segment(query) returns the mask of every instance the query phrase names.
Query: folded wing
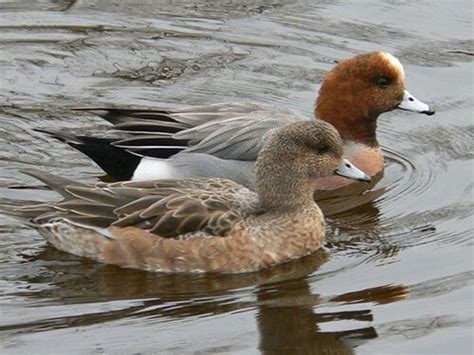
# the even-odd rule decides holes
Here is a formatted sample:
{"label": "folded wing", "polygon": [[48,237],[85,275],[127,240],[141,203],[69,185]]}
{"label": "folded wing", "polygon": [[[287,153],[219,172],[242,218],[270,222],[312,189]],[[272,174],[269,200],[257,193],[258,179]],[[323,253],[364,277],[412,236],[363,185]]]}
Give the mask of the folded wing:
{"label": "folded wing", "polygon": [[[58,219],[65,219],[74,224],[93,229],[102,229],[114,226],[122,227],[134,226],[166,238],[186,238],[197,232],[203,232],[211,236],[227,236],[238,221],[242,221],[249,213],[254,213],[258,209],[256,195],[240,185],[226,179],[186,179],[182,180],[165,180],[110,183],[112,184],[100,183],[94,185],[72,184],[61,186],[59,191],[65,199],[58,203],[21,207],[7,213],[29,219],[33,225],[42,225]],[[57,177],[41,172],[29,170],[25,172],[40,179],[46,183],[53,181],[52,187],[57,189]]]}
{"label": "folded wing", "polygon": [[277,109],[269,105],[247,102],[243,103],[226,103],[204,106],[195,106],[174,110],[129,110],[96,108],[80,109],[94,112],[114,124],[113,129],[132,134],[131,138],[121,139],[111,143],[116,147],[122,148],[139,155],[153,157],[164,157],[164,152],[175,153],[182,150],[189,152],[193,152],[210,154],[223,159],[244,160],[255,160],[261,147],[267,136],[280,126],[299,120],[309,119],[290,110]]}

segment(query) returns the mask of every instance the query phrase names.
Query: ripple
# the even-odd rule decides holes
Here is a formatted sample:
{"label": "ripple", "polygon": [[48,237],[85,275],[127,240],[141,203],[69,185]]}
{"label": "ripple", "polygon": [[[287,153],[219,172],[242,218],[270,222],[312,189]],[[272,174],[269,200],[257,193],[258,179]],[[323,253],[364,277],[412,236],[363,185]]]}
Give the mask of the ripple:
{"label": "ripple", "polygon": [[451,40],[449,41],[429,41],[419,44],[418,42],[416,46],[410,46],[397,53],[397,56],[404,62],[412,63],[418,65],[422,64],[426,66],[434,66],[438,67],[445,66],[452,66],[456,62],[468,62],[472,60],[472,52],[474,48],[474,40]]}
{"label": "ripple", "polygon": [[[397,255],[404,249],[422,245],[439,244],[465,243],[468,233],[464,227],[457,227],[453,219],[470,217],[469,211],[472,210],[472,202],[459,202],[445,206],[428,208],[424,210],[417,210],[413,202],[425,198],[439,185],[439,173],[443,168],[443,162],[433,162],[433,154],[428,151],[429,143],[415,133],[411,135],[392,132],[385,129],[384,133],[391,138],[390,147],[405,147],[401,149],[383,147],[386,166],[383,179],[376,186],[385,190],[384,194],[368,205],[339,214],[328,221],[327,245],[333,253],[344,258],[359,258],[365,254],[361,262],[369,264]],[[449,135],[454,135],[458,130],[444,132],[440,140]],[[420,149],[407,149],[406,145],[421,145]],[[466,139],[470,132],[464,131],[458,135]],[[469,140],[461,139],[459,144],[471,144]],[[427,136],[433,133],[426,131]]]}
{"label": "ripple", "polygon": [[382,148],[386,162],[386,169],[385,174],[388,178],[382,183],[387,183],[387,192],[380,201],[380,205],[393,205],[395,201],[409,197],[413,198],[422,194],[431,187],[435,179],[434,165],[426,159],[418,160],[412,162],[410,157],[406,156],[403,152],[398,151],[385,147]]}
{"label": "ripple", "polygon": [[[366,1],[362,7],[358,1],[246,1],[140,2],[129,0],[96,1],[45,0],[40,2],[7,2],[0,17],[2,31],[0,63],[4,72],[0,85],[0,146],[0,187],[26,180],[16,169],[32,165],[76,179],[92,178],[100,172],[87,159],[60,143],[33,132],[32,128],[96,129],[103,122],[90,115],[69,114],[65,108],[72,105],[163,106],[250,100],[265,102],[311,114],[317,86],[336,60],[373,49],[393,52],[403,60],[411,90],[434,105],[438,114],[429,120],[402,113],[384,114],[377,129],[386,159],[385,175],[363,203],[328,218],[328,250],[268,271],[246,275],[164,275],[117,268],[77,258],[47,247],[36,231],[17,227],[0,219],[0,272],[4,294],[0,301],[8,313],[4,323],[12,326],[6,337],[10,351],[46,352],[53,347],[59,352],[121,352],[132,348],[137,352],[163,351],[168,352],[246,352],[282,350],[310,353],[319,348],[338,353],[353,353],[353,348],[382,334],[408,336],[399,343],[409,352],[417,348],[409,340],[412,335],[421,346],[430,342],[419,329],[439,324],[458,330],[466,324],[454,321],[465,313],[472,301],[466,290],[472,283],[470,256],[472,244],[472,173],[469,169],[473,150],[471,55],[472,40],[465,40],[471,25],[466,0],[456,5],[421,2]],[[37,191],[0,189],[1,198],[25,199],[44,198]],[[439,338],[459,340],[459,333],[440,332]],[[373,343],[381,349],[394,343],[381,337]],[[350,206],[356,200],[342,195],[340,203]],[[464,349],[458,343],[449,345],[452,351]],[[448,314],[439,318],[435,312]]]}

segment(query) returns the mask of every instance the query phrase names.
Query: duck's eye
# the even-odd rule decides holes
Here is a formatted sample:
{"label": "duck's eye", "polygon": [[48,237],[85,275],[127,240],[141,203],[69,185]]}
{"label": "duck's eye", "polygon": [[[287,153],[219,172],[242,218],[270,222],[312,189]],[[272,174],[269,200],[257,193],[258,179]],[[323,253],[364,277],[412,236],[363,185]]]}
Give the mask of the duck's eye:
{"label": "duck's eye", "polygon": [[390,80],[389,79],[385,77],[382,77],[377,80],[377,85],[382,88],[386,88],[390,83]]}
{"label": "duck's eye", "polygon": [[327,153],[330,149],[328,145],[324,144],[319,146],[318,147],[317,149],[320,154],[322,154]]}

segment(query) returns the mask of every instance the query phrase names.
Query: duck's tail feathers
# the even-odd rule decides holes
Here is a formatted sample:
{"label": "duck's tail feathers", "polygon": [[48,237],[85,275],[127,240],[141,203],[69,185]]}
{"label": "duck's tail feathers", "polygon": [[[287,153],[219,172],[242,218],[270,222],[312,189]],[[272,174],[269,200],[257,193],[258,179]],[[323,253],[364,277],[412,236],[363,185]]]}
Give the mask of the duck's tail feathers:
{"label": "duck's tail feathers", "polygon": [[53,190],[60,194],[64,197],[70,197],[71,195],[67,192],[65,188],[70,185],[78,186],[85,185],[81,183],[74,180],[55,175],[46,172],[38,169],[28,168],[30,169],[24,169],[18,170],[22,173],[28,175],[37,179],[45,184]]}
{"label": "duck's tail feathers", "polygon": [[166,122],[175,122],[177,121],[170,116],[174,111],[162,109],[121,109],[115,108],[93,107],[76,107],[71,109],[74,111],[89,112],[94,114],[115,125],[129,122],[132,120],[140,119],[145,120],[158,120]]}
{"label": "duck's tail feathers", "polygon": [[41,217],[49,218],[47,216],[52,216],[56,217],[60,214],[51,204],[47,203],[38,203],[32,202],[32,204],[24,206],[20,206],[13,204],[0,204],[0,214],[6,217],[11,220],[27,225],[34,228],[38,228],[42,226],[42,221],[37,220]]}
{"label": "duck's tail feathers", "polygon": [[40,129],[36,129],[36,131],[48,134],[54,138],[66,143],[70,146],[78,150],[93,160],[103,170],[110,176],[117,180],[127,180],[131,179],[136,168],[140,162],[141,156],[134,154],[123,148],[112,145],[117,139],[81,136],[77,136],[61,132],[56,132]]}
{"label": "duck's tail feathers", "polygon": [[92,112],[102,118],[113,124],[112,130],[119,131],[131,135],[131,138],[121,139],[117,139],[113,144],[119,147],[128,149],[135,154],[139,150],[147,156],[158,158],[167,158],[186,148],[190,142],[186,139],[176,137],[176,134],[193,127],[187,118],[173,112],[164,110],[137,110],[94,108],[76,109],[77,110]]}
{"label": "duck's tail feathers", "polygon": [[48,242],[58,249],[78,256],[91,258],[97,260],[102,260],[101,256],[104,248],[111,240],[110,234],[106,228],[97,228],[83,227],[74,223],[70,223],[61,217],[60,213],[50,205],[44,204],[40,205],[22,206],[8,205],[4,204],[0,206],[0,214],[12,220],[36,229],[43,237]]}
{"label": "duck's tail feathers", "polygon": [[38,214],[34,212],[30,211],[25,211],[23,207],[14,205],[6,204],[0,204],[0,214],[6,217],[11,220],[34,227],[37,227],[32,221]]}
{"label": "duck's tail feathers", "polygon": [[[38,216],[47,214],[56,211],[49,203],[44,203],[33,201],[29,203],[31,204],[19,206],[14,204],[0,204],[0,214],[1,214],[9,218],[34,227],[39,225],[34,221]],[[71,194],[66,191],[66,187],[71,185],[78,186],[82,184],[73,180],[50,174],[40,170],[31,168],[29,169],[22,169],[20,172],[35,178],[47,185],[48,187],[57,192],[65,198],[71,197]]]}

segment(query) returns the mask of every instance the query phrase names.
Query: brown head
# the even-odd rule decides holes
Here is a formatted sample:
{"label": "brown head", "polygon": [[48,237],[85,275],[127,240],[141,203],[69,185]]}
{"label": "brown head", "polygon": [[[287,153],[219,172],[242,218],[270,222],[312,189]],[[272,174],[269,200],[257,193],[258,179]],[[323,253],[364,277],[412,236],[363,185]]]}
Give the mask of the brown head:
{"label": "brown head", "polygon": [[[430,115],[434,113],[428,106],[417,100],[406,91],[404,70],[399,60],[390,54],[382,52],[372,52],[367,54],[359,55],[343,61],[327,74],[320,89],[318,98],[316,102],[315,114],[319,118],[334,125],[343,139],[374,146],[378,145],[375,134],[377,117],[381,114],[397,108],[402,108]],[[404,100],[408,102],[404,107],[400,107]]]}
{"label": "brown head", "polygon": [[364,181],[370,180],[367,175],[342,158],[343,154],[342,141],[340,135],[334,127],[324,121],[302,121],[290,124],[279,129],[270,136],[266,141],[260,152],[256,162],[255,181],[255,187],[264,208],[287,208],[299,206],[308,203],[313,203],[313,193],[316,188],[318,178],[337,174]]}

